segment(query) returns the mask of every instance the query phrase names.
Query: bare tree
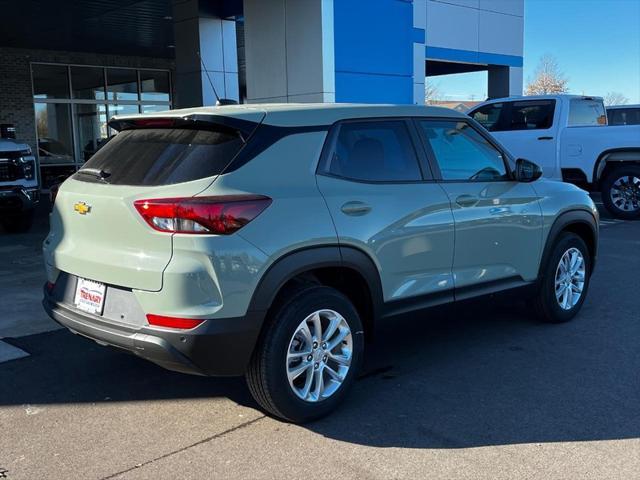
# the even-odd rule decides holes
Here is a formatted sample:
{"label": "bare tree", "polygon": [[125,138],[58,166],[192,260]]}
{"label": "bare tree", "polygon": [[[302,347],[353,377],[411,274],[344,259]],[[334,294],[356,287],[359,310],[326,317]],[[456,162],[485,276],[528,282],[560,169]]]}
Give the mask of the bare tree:
{"label": "bare tree", "polygon": [[603,97],[604,103],[606,106],[612,105],[623,105],[628,103],[629,99],[620,92],[609,92]]}
{"label": "bare tree", "polygon": [[547,54],[541,57],[535,72],[533,79],[530,79],[526,88],[526,95],[538,95],[564,93],[568,92],[568,80],[559,68],[556,59],[552,55]]}
{"label": "bare tree", "polygon": [[438,85],[433,83],[425,78],[425,104],[432,104],[441,99],[441,92]]}

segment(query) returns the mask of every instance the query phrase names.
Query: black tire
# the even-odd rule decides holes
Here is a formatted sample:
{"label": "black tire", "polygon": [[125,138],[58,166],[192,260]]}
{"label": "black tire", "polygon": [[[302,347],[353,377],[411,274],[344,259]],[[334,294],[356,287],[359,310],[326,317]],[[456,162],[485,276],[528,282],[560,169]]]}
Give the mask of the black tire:
{"label": "black tire", "polygon": [[[548,323],[564,323],[574,318],[581,308],[588,292],[590,280],[592,261],[588,248],[582,238],[573,233],[568,232],[561,235],[556,242],[548,259],[546,265],[542,266],[542,276],[537,293],[531,302],[537,316],[542,321]],[[556,272],[563,255],[572,248],[578,249],[582,255],[585,264],[584,285],[580,298],[574,306],[567,310],[563,309],[556,298]]]}
{"label": "black tire", "polygon": [[634,220],[640,218],[640,184],[636,187],[634,195],[637,200],[638,208],[631,211],[622,209],[619,205],[616,205],[611,197],[611,190],[617,180],[624,177],[634,177],[640,179],[640,165],[627,164],[617,167],[610,172],[604,179],[601,186],[602,200],[605,207],[614,217],[627,220]]}
{"label": "black tire", "polygon": [[[363,357],[364,343],[362,324],[355,308],[347,297],[333,288],[312,285],[291,291],[274,309],[267,321],[266,329],[260,337],[247,371],[246,378],[249,389],[256,402],[267,412],[276,417],[295,423],[304,423],[323,417],[335,409],[342,401],[358,374]],[[298,397],[290,386],[287,375],[287,353],[291,339],[301,322],[311,314],[322,309],[329,309],[339,313],[346,321],[351,331],[353,344],[351,364],[347,374],[339,388],[328,398],[314,402],[305,401]]]}
{"label": "black tire", "polygon": [[34,218],[34,214],[33,210],[29,210],[18,215],[12,215],[7,218],[3,219],[2,224],[6,231],[10,233],[22,233],[26,232],[30,230],[33,224]]}

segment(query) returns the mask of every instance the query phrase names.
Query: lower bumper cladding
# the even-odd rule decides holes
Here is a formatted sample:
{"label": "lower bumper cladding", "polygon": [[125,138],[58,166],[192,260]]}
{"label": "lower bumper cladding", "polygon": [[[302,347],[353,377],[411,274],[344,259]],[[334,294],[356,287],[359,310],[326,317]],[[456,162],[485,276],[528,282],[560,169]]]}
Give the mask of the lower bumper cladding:
{"label": "lower bumper cladding", "polygon": [[149,327],[140,327],[121,324],[79,310],[69,305],[54,301],[50,288],[44,287],[43,307],[51,318],[72,332],[93,340],[100,344],[126,350],[169,370],[191,374],[213,376],[236,376],[244,374],[258,336],[264,315],[260,312],[248,312],[245,317],[206,320],[193,329],[185,331]]}

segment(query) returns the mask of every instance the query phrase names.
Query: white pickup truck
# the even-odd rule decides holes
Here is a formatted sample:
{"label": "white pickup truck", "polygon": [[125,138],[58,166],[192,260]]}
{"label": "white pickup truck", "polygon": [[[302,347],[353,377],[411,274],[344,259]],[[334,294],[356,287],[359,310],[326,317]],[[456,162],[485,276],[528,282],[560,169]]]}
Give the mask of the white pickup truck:
{"label": "white pickup truck", "polygon": [[467,113],[493,134],[516,158],[523,157],[536,163],[542,168],[544,177],[571,182],[589,191],[601,191],[603,203],[612,214],[619,218],[631,219],[640,218],[640,125],[609,126],[607,122],[607,115],[601,98],[570,95],[546,95],[495,99],[483,102]]}

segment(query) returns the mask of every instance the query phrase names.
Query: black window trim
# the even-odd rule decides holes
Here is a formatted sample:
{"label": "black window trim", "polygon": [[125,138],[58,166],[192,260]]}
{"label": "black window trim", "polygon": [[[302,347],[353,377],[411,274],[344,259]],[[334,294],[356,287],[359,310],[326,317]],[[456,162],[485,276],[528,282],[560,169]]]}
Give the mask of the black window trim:
{"label": "black window trim", "polygon": [[[407,184],[434,183],[436,180],[425,152],[423,148],[420,148],[421,141],[418,132],[416,131],[412,121],[412,117],[400,116],[382,116],[378,117],[358,117],[340,120],[331,125],[321,153],[319,161],[316,170],[316,175],[321,175],[326,177],[333,178],[356,183],[381,185],[392,184]],[[341,126],[348,123],[386,122],[391,121],[400,121],[404,123],[414,151],[420,173],[421,179],[415,180],[389,180],[381,181],[356,179],[334,174],[329,171],[330,163],[334,153]]]}
{"label": "black window trim", "polygon": [[[499,145],[487,130],[473,118],[449,117],[413,117],[414,124],[416,129],[419,133],[422,144],[434,175],[435,181],[439,183],[480,183],[511,182],[516,181],[514,173],[508,160],[513,158],[503,147]],[[481,136],[500,153],[508,178],[491,180],[453,179],[444,179],[430,144],[417,123],[421,121],[445,121],[464,122]]]}

